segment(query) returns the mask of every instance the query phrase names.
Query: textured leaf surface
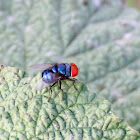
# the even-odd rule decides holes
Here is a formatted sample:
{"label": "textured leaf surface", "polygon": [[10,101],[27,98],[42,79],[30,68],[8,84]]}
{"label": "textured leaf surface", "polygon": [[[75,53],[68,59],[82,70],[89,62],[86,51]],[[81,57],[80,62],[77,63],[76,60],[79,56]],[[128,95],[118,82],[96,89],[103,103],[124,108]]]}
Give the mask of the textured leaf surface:
{"label": "textured leaf surface", "polygon": [[[138,94],[140,92],[139,87],[140,75],[139,71],[140,65],[140,45],[139,47],[140,41],[139,39],[140,35],[140,13],[137,11],[124,6],[121,0],[114,1],[108,0],[87,0],[85,3],[84,0],[29,0],[28,1],[22,0],[0,0],[0,32],[1,30],[0,39],[0,63],[6,64],[12,66],[17,66],[27,70],[29,66],[35,63],[51,62],[55,62],[59,60],[63,62],[70,62],[72,61],[78,64],[80,71],[79,79],[83,81],[96,93],[101,97],[105,98],[115,104],[113,106],[116,110],[117,116],[121,116],[131,124],[136,129],[140,131],[140,120],[139,109],[134,109],[133,110],[133,117],[131,117],[131,113],[126,113],[131,111],[129,107],[127,107],[127,101],[129,104],[129,94],[134,98],[130,98],[135,102],[135,91],[136,89]],[[124,106],[122,110],[120,100],[121,99],[127,100],[124,104]],[[133,106],[139,108],[140,102],[139,102]]]}
{"label": "textured leaf surface", "polygon": [[102,139],[112,139],[117,140],[119,139],[136,140],[140,138],[140,136],[138,132],[132,129],[122,120],[118,118],[110,111],[111,107],[109,102],[96,96],[93,92],[90,92],[84,84],[78,81],[74,82],[70,81],[62,81],[60,89],[60,83],[56,83],[52,88],[52,96],[49,102],[48,101],[51,91],[49,87],[40,91],[36,91],[32,89],[33,86],[41,76],[40,73],[32,79],[29,77],[25,77],[25,73],[17,68],[11,67],[1,68],[0,77],[1,81],[0,88],[0,139],[3,140],[28,139],[39,140],[44,139],[48,140],[57,139],[67,139],[65,140],[73,139],[82,140],[93,139],[97,140]]}
{"label": "textured leaf surface", "polygon": [[[140,123],[139,125],[140,117],[139,118],[140,114],[140,110],[139,105],[140,97],[139,90],[135,90],[137,91],[132,92],[132,94],[131,94],[124,98],[124,97],[121,98],[116,101],[113,105],[114,110],[119,111],[116,113],[121,114],[119,115],[123,118],[127,118],[125,117],[127,116],[129,124],[135,126],[137,128],[139,128]],[[127,109],[128,107],[129,109],[129,110]]]}

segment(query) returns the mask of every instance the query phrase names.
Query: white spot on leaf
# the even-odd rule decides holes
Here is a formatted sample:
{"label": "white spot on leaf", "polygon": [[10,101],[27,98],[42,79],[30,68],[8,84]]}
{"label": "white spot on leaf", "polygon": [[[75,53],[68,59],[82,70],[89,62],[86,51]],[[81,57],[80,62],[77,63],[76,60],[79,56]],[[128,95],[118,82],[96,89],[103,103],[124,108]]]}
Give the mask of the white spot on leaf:
{"label": "white spot on leaf", "polygon": [[46,55],[48,57],[53,55],[54,53],[51,51],[49,51],[45,53],[45,57]]}
{"label": "white spot on leaf", "polygon": [[32,27],[33,26],[29,25],[25,27],[24,32],[28,32],[32,31]]}
{"label": "white spot on leaf", "polygon": [[11,25],[14,21],[14,17],[12,16],[8,16],[7,19],[7,20]]}
{"label": "white spot on leaf", "polygon": [[126,33],[125,35],[124,33],[124,38],[128,39],[132,37],[132,33]]}
{"label": "white spot on leaf", "polygon": [[110,114],[113,112],[109,111],[109,115]]}
{"label": "white spot on leaf", "polygon": [[74,19],[73,18],[70,22],[72,23],[70,24],[76,25],[74,24],[78,24],[78,20]]}
{"label": "white spot on leaf", "polygon": [[101,2],[103,1],[100,0],[93,0],[93,4],[94,3],[96,7],[100,7],[101,6]]}
{"label": "white spot on leaf", "polygon": [[125,103],[125,99],[123,98],[121,98],[117,101],[122,104]]}

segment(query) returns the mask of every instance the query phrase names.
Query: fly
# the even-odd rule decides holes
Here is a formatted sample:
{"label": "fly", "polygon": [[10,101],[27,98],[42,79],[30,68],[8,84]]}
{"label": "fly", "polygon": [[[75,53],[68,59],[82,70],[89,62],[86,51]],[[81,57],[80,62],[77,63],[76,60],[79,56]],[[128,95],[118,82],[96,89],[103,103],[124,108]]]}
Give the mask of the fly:
{"label": "fly", "polygon": [[71,77],[75,77],[77,76],[79,71],[77,66],[75,65],[77,64],[71,63],[70,64],[64,63],[59,64],[55,63],[57,64],[35,64],[30,66],[31,68],[41,70],[42,72],[42,76],[40,80],[38,81],[34,87],[35,90],[40,90],[45,88],[51,85],[51,86],[55,84],[56,82],[67,79],[75,81],[74,80],[69,78]]}

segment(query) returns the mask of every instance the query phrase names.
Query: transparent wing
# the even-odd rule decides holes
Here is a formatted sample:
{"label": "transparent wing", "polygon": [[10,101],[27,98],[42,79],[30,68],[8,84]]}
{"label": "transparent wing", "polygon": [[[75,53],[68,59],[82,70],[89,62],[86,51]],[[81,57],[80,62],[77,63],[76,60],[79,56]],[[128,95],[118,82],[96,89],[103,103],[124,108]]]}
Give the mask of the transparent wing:
{"label": "transparent wing", "polygon": [[61,74],[51,73],[50,73],[47,75],[51,76],[51,80],[49,79],[47,83],[43,81],[43,78],[42,78],[38,81],[34,87],[35,90],[40,90],[45,88],[51,85],[61,79],[62,79],[62,75]]}
{"label": "transparent wing", "polygon": [[35,87],[34,85],[34,90],[40,90],[45,88],[51,85],[51,83],[45,83],[42,78],[36,83]]}
{"label": "transparent wing", "polygon": [[44,70],[54,66],[55,64],[56,66],[55,62],[54,64],[35,64],[30,66],[30,68],[40,70]]}

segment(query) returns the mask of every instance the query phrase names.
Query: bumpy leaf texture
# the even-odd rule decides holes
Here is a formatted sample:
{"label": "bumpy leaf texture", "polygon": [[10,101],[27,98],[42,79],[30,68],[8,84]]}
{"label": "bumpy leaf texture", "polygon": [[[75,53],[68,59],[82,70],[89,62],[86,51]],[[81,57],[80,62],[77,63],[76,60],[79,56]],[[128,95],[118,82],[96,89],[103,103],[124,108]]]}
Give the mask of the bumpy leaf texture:
{"label": "bumpy leaf texture", "polygon": [[20,67],[27,70],[30,65],[36,63],[42,63],[55,62],[59,60],[63,62],[74,62],[79,66],[80,70],[79,79],[83,81],[96,93],[101,97],[107,99],[114,104],[113,106],[116,110],[116,114],[129,122],[132,127],[140,131],[140,110],[139,106],[140,92],[139,86],[140,78],[140,45],[139,47],[140,41],[139,39],[140,35],[140,14],[139,12],[124,5],[123,1],[119,0],[115,1],[107,0],[32,0],[0,0],[0,63],[7,65]]}
{"label": "bumpy leaf texture", "polygon": [[[18,139],[27,140],[56,140],[60,139],[71,140],[69,139],[83,140],[81,139],[87,140],[92,139],[97,140],[102,139],[106,140],[109,139],[118,140],[122,139],[127,140],[138,140],[140,137],[139,132],[131,128],[122,120],[118,118],[113,114],[111,112],[111,107],[109,102],[96,96],[92,91],[91,93],[83,83],[78,81],[74,82],[66,80],[61,82],[61,88],[60,83],[56,83],[52,88],[49,87],[39,91],[35,91],[33,88],[35,84],[41,77],[41,73],[32,79],[29,77],[25,76],[25,72],[22,71],[17,68],[13,67],[1,67],[0,78],[0,140],[14,140]],[[50,99],[50,97],[52,91],[52,95]]]}

